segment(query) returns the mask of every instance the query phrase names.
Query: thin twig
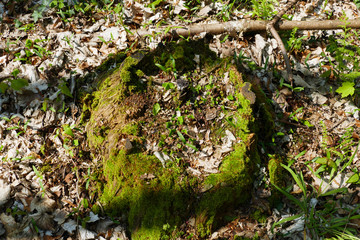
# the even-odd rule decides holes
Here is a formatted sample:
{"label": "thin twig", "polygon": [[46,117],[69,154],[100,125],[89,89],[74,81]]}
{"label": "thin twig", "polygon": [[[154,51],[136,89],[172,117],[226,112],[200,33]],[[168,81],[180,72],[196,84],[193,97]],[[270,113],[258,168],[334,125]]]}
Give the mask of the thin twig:
{"label": "thin twig", "polygon": [[342,118],[341,120],[336,123],[330,128],[326,131],[330,132],[337,127],[346,120],[346,118]]}
{"label": "thin twig", "polygon": [[267,28],[273,36],[277,41],[279,45],[281,51],[284,58],[284,59],[286,66],[288,77],[289,82],[293,85],[293,77],[291,68],[290,61],[288,57],[287,52],[283,43],[280,37],[275,28],[275,26],[281,18],[286,12],[289,9],[299,0],[292,0],[267,24]]}

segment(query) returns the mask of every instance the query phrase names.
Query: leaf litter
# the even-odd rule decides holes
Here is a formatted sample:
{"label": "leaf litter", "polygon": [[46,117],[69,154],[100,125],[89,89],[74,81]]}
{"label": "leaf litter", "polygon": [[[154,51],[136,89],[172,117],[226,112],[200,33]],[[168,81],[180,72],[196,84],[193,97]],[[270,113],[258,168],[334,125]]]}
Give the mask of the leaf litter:
{"label": "leaf litter", "polygon": [[[0,206],[3,212],[0,216],[0,234],[9,238],[35,239],[39,236],[90,239],[99,237],[127,239],[126,228],[121,218],[116,221],[96,215],[83,205],[96,197],[91,195],[91,186],[86,187],[87,177],[96,171],[98,159],[91,159],[83,130],[69,128],[78,122],[81,110],[73,98],[77,89],[91,86],[76,86],[76,79],[90,73],[106,59],[109,54],[125,50],[137,42],[126,31],[149,22],[156,23],[166,19],[175,25],[180,19],[167,17],[171,12],[193,22],[218,22],[214,17],[219,15],[224,7],[222,3],[210,4],[203,2],[196,17],[192,16],[184,1],[166,1],[154,10],[142,3],[127,0],[124,5],[127,27],[113,25],[117,18],[114,14],[105,20],[101,14],[90,21],[84,17],[74,17],[73,23],[64,22],[52,11],[44,13],[52,24],[43,24],[26,32],[14,27],[14,21],[10,19],[2,23],[0,48],[2,55],[0,61],[0,79],[26,79],[29,83],[6,81],[14,90],[8,89],[0,95],[1,120],[0,125],[0,157],[3,161],[1,165]],[[248,59],[263,67],[278,64],[281,74],[285,74],[277,44],[274,40],[258,34],[253,37],[228,38],[224,41],[225,36],[213,36],[209,43],[211,49],[222,57],[234,55],[245,57],[240,64],[247,70],[252,70],[266,92],[273,99],[276,112],[284,115],[282,123],[277,123],[277,131],[285,134],[276,138],[277,147],[292,157],[305,153],[297,158],[293,166],[304,174],[305,179],[323,194],[330,190],[345,187],[349,189],[350,198],[345,194],[336,194],[336,204],[359,204],[359,189],[357,185],[350,185],[347,181],[353,176],[348,166],[332,180],[313,173],[304,164],[310,165],[315,172],[320,166],[313,160],[320,156],[326,156],[328,148],[334,156],[343,150],[350,157],[352,166],[359,167],[356,143],[338,150],[339,140],[359,139],[359,124],[358,105],[348,100],[341,100],[328,90],[332,85],[319,76],[321,64],[331,69],[330,56],[323,44],[308,45],[309,60],[304,63],[305,56],[292,57],[296,71],[295,86],[303,87],[305,91],[287,95],[285,88],[279,89],[272,71],[251,69],[245,64]],[[178,140],[164,142],[170,148],[193,138],[198,144],[189,141],[183,154],[194,163],[187,169],[194,174],[217,172],[221,155],[228,153],[237,140],[231,131],[227,130],[217,146],[208,144],[213,132],[202,126],[191,125],[191,119],[180,120],[182,116],[176,113],[177,120],[188,132],[177,131]],[[239,236],[253,238],[256,232],[264,239],[273,237],[269,226],[291,210],[291,204],[287,204],[285,199],[285,206],[279,210],[275,209],[265,225],[253,220],[239,210],[237,219],[212,234],[211,239]],[[359,12],[350,1],[331,1],[325,6],[317,6],[314,1],[302,1],[293,12],[293,20],[315,19],[326,19],[331,11],[331,18],[339,18],[344,10],[349,18],[359,16]],[[194,113],[194,117],[205,125],[222,118],[216,106],[205,109],[205,114]],[[33,50],[25,47],[24,38],[45,40],[38,46],[44,48],[49,54],[38,54]],[[294,240],[300,237],[304,229],[303,219],[299,219],[281,232],[292,232]],[[311,36],[317,39],[335,34],[337,31],[302,31],[303,36]],[[148,146],[164,165],[171,158],[150,142]],[[346,83],[336,91],[344,97],[352,94],[352,83]],[[154,49],[163,40],[158,36],[151,39],[146,39],[144,45]],[[19,14],[19,20],[24,24],[34,24],[31,16]],[[188,87],[186,82],[179,78],[174,84],[180,92]],[[157,107],[154,111],[162,117],[175,114]],[[243,18],[247,14],[236,10],[231,16],[232,20]],[[266,205],[266,198],[254,196],[252,201]],[[163,90],[163,102],[168,102],[172,92]],[[68,135],[74,139],[73,133],[81,148],[75,148],[75,142],[69,142]],[[0,11],[6,15],[4,3],[0,3]],[[226,92],[231,94],[231,86],[225,84]],[[249,99],[254,98],[246,87],[243,93],[249,93]],[[21,70],[18,76],[11,75],[17,69]],[[279,9],[288,1],[280,1]],[[199,83],[209,81],[205,78],[200,78]],[[153,178],[150,172],[144,179]],[[17,91],[19,84],[25,87]],[[310,9],[316,6],[312,15]],[[302,124],[306,128],[296,128]],[[87,221],[86,228],[81,225]],[[53,171],[44,171],[45,167]],[[294,114],[299,108],[303,110]],[[209,21],[206,17],[214,18]]]}

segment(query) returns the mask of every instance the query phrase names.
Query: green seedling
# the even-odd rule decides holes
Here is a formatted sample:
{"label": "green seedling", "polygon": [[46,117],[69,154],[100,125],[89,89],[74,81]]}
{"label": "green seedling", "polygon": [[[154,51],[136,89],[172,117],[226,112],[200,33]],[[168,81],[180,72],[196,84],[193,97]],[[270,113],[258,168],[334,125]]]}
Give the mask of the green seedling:
{"label": "green seedling", "polygon": [[70,126],[66,124],[65,124],[61,127],[63,127],[64,133],[65,134],[69,136],[74,137],[73,131],[71,130],[75,127],[74,126]]}
{"label": "green seedling", "polygon": [[305,88],[303,87],[294,87],[289,84],[288,84],[284,82],[284,78],[281,78],[280,81],[280,88],[284,86],[285,87],[289,88],[291,91],[295,92],[299,92],[304,91]]}
{"label": "green seedling", "polygon": [[155,116],[160,112],[161,108],[159,103],[155,103],[153,107],[153,115]]}
{"label": "green seedling", "polygon": [[301,48],[303,41],[303,40],[307,38],[307,36],[303,36],[299,38],[300,37],[296,36],[296,31],[297,33],[298,28],[294,28],[291,32],[290,34],[290,38],[287,41],[287,50],[290,52],[292,52],[296,50],[299,51]]}
{"label": "green seedling", "polygon": [[18,22],[15,23],[19,26],[18,29],[21,30],[22,30],[26,32],[30,31],[35,29],[35,25],[33,23],[25,24],[24,26],[20,27],[22,24],[19,20]]}
{"label": "green seedling", "polygon": [[[22,126],[22,120],[19,120],[17,124],[17,125],[10,127],[7,128],[7,130],[20,130],[18,131],[17,132],[17,136],[18,136],[25,133],[27,129],[28,123],[29,125],[30,120],[27,120]],[[16,115],[11,117],[13,118],[12,119],[14,118],[12,117],[16,117]]]}
{"label": "green seedling", "polygon": [[48,104],[48,100],[49,99],[45,98],[42,104],[42,106],[41,110],[45,112],[47,111]]}
{"label": "green seedling", "polygon": [[43,177],[44,178],[42,174],[37,169],[35,166],[32,166],[33,170],[38,178],[39,180],[39,184],[41,189],[42,195],[43,198],[45,194],[45,189],[43,181]]}
{"label": "green seedling", "polygon": [[175,89],[176,88],[175,84],[174,84],[170,82],[166,82],[162,84],[162,87],[166,90]]}
{"label": "green seedling", "polygon": [[70,39],[74,36],[72,34],[69,38],[69,36],[64,36],[63,40],[67,42],[66,43],[71,47],[69,48],[74,48],[74,47],[71,43],[72,40]]}
{"label": "green seedling", "polygon": [[343,82],[341,87],[340,87],[335,91],[340,94],[341,94],[341,98],[345,98],[349,96],[353,96],[355,92],[355,83],[353,82]]}
{"label": "green seedling", "polygon": [[289,119],[291,119],[297,122],[299,122],[299,120],[296,115],[299,113],[303,111],[303,107],[298,108],[297,110],[290,114]]}
{"label": "green seedling", "polygon": [[64,79],[59,85],[58,87],[64,95],[68,96],[69,97],[73,98],[73,96],[70,90],[67,85],[67,83]]}
{"label": "green seedling", "polygon": [[[106,41],[103,37],[99,36],[97,37],[106,45],[107,45],[112,42],[112,40]],[[112,36],[112,35],[111,34],[111,36]],[[113,40],[113,37],[112,38]]]}
{"label": "green seedling", "polygon": [[251,0],[253,9],[251,13],[252,13],[252,15],[258,19],[266,20],[270,20],[277,12],[274,7],[277,3],[278,6],[278,1],[276,0]]}
{"label": "green seedling", "polygon": [[177,119],[178,126],[179,125],[183,125],[184,123],[184,117],[183,116],[179,116]]}

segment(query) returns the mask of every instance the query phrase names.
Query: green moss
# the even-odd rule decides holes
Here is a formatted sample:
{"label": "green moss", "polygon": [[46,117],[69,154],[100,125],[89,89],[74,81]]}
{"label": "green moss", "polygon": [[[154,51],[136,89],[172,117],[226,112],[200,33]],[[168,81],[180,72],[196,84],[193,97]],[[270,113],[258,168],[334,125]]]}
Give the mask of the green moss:
{"label": "green moss", "polygon": [[138,136],[140,131],[139,128],[138,124],[136,123],[130,123],[125,125],[124,125],[122,129],[121,130],[122,133],[129,135]]}
{"label": "green moss", "polygon": [[[284,187],[284,179],[283,166],[282,168],[281,164],[283,161],[281,157],[275,155],[270,158],[270,159],[268,163],[268,168],[270,180],[271,183],[279,187]],[[270,204],[274,206],[278,204],[280,200],[281,194],[275,187],[272,187],[272,194],[270,198],[268,199],[270,203]]]}
{"label": "green moss", "polygon": [[[128,57],[121,63],[120,67],[99,81],[98,90],[89,96],[85,107],[90,115],[86,128],[89,144],[103,158],[103,175],[105,181],[99,190],[101,203],[106,213],[115,216],[126,214],[132,239],[159,239],[164,233],[163,225],[174,228],[194,214],[196,218],[196,229],[201,237],[205,237],[211,234],[212,230],[229,220],[227,212],[232,211],[240,204],[249,200],[254,174],[260,161],[256,147],[257,139],[255,132],[256,126],[250,103],[238,90],[244,85],[242,76],[231,63],[229,59],[221,60],[216,58],[215,53],[211,52],[203,42],[185,41],[178,44],[172,43],[165,47],[161,47],[143,57]],[[140,149],[131,153],[125,153],[121,144],[125,134],[140,137],[140,123],[133,119],[127,119],[125,108],[122,103],[125,98],[145,88],[139,79],[143,74],[150,75],[161,70],[153,64],[158,63],[164,65],[175,60],[176,70],[180,73],[194,70],[197,66],[193,60],[196,54],[200,56],[201,68],[214,69],[218,77],[222,77],[225,72],[229,72],[230,79],[234,86],[237,111],[231,113],[231,118],[218,124],[214,129],[226,128],[230,130],[239,141],[233,146],[234,150],[227,156],[223,160],[218,173],[199,179],[187,173],[186,169],[174,162],[169,162],[165,169],[156,157],[148,155]],[[160,133],[158,141],[166,137]],[[205,188],[209,189],[204,192],[198,190]]]}
{"label": "green moss", "polygon": [[234,240],[257,240],[261,239],[258,235],[258,233],[255,233],[254,237],[250,238],[239,236],[234,236]]}
{"label": "green moss", "polygon": [[139,77],[143,77],[145,75],[144,72],[139,69],[136,71],[136,75]]}
{"label": "green moss", "polygon": [[[253,124],[252,109],[248,100],[237,90],[235,96],[238,103],[237,112],[233,114],[233,122],[228,126],[235,136],[242,140],[234,146],[234,150],[228,156],[223,159],[218,173],[209,175],[204,182],[204,186],[207,185],[214,186],[211,190],[205,193],[200,200],[197,210],[197,229],[200,236],[204,237],[210,234],[214,228],[218,227],[225,219],[226,210],[230,209],[237,205],[245,202],[250,199],[250,191],[252,186],[254,173],[257,167],[256,164],[260,164],[260,159],[256,147],[256,135],[251,132]],[[235,90],[243,86],[242,77],[235,67],[229,66],[229,76],[235,87]]]}
{"label": "green moss", "polygon": [[46,164],[47,165],[43,165],[40,170],[42,173],[51,172],[52,171],[52,167],[50,165]]}
{"label": "green moss", "polygon": [[102,73],[108,71],[108,69],[111,69],[114,64],[119,63],[120,63],[125,59],[126,55],[127,54],[121,53],[117,54],[110,54],[108,58],[98,67],[97,67],[96,71]]}
{"label": "green moss", "polygon": [[266,223],[267,217],[267,215],[263,213],[265,212],[261,211],[263,210],[257,209],[255,211],[251,213],[251,218],[257,221],[258,222],[263,224]]}
{"label": "green moss", "polygon": [[280,157],[274,156],[271,158],[270,159],[268,165],[269,174],[271,183],[281,187],[282,185],[283,187],[283,169],[281,165],[280,164],[282,163],[282,159]]}
{"label": "green moss", "polygon": [[[185,187],[188,183],[186,178],[179,182],[177,174],[163,169],[158,159],[154,157],[140,153],[126,155],[124,150],[117,153],[111,156],[104,164],[104,176],[106,176],[107,183],[103,189],[103,193],[100,200],[106,212],[112,216],[116,216],[120,214],[127,213],[129,226],[133,233],[133,239],[159,239],[162,231],[162,225],[167,224],[173,226],[179,223],[186,213],[187,203],[189,202],[190,192],[187,192]],[[150,172],[155,178],[149,180],[143,177]]]}

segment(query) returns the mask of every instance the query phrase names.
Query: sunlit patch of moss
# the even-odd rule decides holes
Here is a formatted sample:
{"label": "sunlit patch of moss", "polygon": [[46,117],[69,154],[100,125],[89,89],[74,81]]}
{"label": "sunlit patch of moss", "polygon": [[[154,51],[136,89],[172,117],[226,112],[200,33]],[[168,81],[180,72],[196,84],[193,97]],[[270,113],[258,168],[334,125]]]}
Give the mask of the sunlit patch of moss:
{"label": "sunlit patch of moss", "polygon": [[134,123],[131,123],[124,125],[122,129],[121,130],[122,133],[129,135],[138,136],[140,132],[138,124],[133,122]]}
{"label": "sunlit patch of moss", "polygon": [[43,165],[40,170],[42,173],[51,172],[52,170],[52,169],[51,165],[47,164],[45,165]]}
{"label": "sunlit patch of moss", "polygon": [[[268,166],[269,176],[271,184],[273,184],[279,187],[284,187],[284,179],[283,166],[282,168],[281,164],[283,161],[281,157],[274,155],[269,159]],[[272,205],[276,205],[279,200],[280,195],[281,196],[280,192],[273,187],[272,190],[272,195],[269,201]]]}
{"label": "sunlit patch of moss", "polygon": [[254,237],[250,238],[241,236],[234,236],[234,240],[259,240],[261,239],[258,234],[259,233],[255,233]]}

